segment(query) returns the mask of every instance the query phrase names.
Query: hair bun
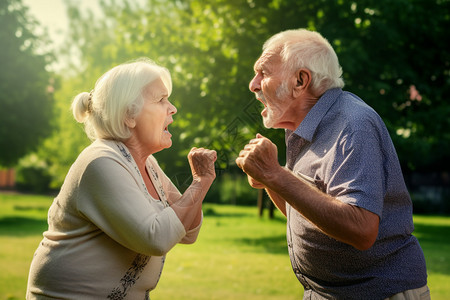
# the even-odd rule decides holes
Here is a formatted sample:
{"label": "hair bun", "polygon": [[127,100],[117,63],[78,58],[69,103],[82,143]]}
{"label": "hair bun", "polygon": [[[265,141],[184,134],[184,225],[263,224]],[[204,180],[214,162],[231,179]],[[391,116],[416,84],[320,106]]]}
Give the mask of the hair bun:
{"label": "hair bun", "polygon": [[83,92],[79,94],[73,99],[72,106],[71,106],[74,118],[75,118],[77,122],[82,123],[84,123],[87,119],[90,108],[91,94],[87,92]]}

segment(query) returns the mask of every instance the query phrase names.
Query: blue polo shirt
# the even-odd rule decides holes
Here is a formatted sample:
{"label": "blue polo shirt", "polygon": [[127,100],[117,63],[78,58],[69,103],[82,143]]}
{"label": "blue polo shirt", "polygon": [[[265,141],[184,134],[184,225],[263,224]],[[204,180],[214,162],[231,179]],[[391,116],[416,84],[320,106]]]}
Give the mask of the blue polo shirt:
{"label": "blue polo shirt", "polygon": [[289,253],[294,272],[305,289],[305,299],[383,299],[403,291],[424,286],[427,282],[427,276],[424,255],[417,239],[413,236],[412,203],[404,181],[397,155],[394,146],[384,123],[377,113],[354,94],[337,89],[331,89],[322,96],[294,132],[287,130],[286,134],[288,167],[295,173],[311,179],[324,192],[345,203],[363,208],[377,214],[380,218],[379,232],[376,242],[370,249],[363,251],[329,237],[308,221],[287,203],[287,237]]}

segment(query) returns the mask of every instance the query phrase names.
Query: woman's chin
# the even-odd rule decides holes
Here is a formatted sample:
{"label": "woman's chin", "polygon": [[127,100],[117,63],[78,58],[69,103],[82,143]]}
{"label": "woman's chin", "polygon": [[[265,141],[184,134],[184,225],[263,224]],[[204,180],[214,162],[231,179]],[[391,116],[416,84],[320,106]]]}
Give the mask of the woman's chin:
{"label": "woman's chin", "polygon": [[170,138],[167,142],[166,140],[163,146],[164,146],[164,149],[170,148],[172,145],[172,141]]}

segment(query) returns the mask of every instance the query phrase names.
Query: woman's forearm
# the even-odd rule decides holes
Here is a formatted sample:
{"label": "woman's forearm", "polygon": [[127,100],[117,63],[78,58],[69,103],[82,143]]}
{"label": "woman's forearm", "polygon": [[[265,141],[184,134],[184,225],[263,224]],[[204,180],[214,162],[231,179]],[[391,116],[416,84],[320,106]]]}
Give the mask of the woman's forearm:
{"label": "woman's forearm", "polygon": [[185,228],[186,232],[196,227],[200,224],[201,220],[202,212],[202,203],[212,183],[212,180],[203,179],[201,181],[197,180],[194,180],[187,190],[183,193],[179,199],[175,201],[171,204],[171,208],[173,209]]}

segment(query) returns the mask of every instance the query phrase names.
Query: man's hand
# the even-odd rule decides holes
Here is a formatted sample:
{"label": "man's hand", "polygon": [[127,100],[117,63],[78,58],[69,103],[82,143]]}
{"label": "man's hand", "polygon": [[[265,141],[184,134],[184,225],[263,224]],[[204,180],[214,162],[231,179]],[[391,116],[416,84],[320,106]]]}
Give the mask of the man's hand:
{"label": "man's hand", "polygon": [[247,175],[248,177],[248,181],[250,186],[256,189],[264,189],[265,187],[264,185],[254,179],[249,175]]}
{"label": "man's hand", "polygon": [[257,188],[264,188],[266,182],[274,172],[276,169],[281,167],[278,162],[276,145],[269,140],[258,133],[254,139],[250,140],[248,144],[240,151],[239,156],[236,160],[237,166],[243,170],[249,177],[248,179],[251,186]]}

